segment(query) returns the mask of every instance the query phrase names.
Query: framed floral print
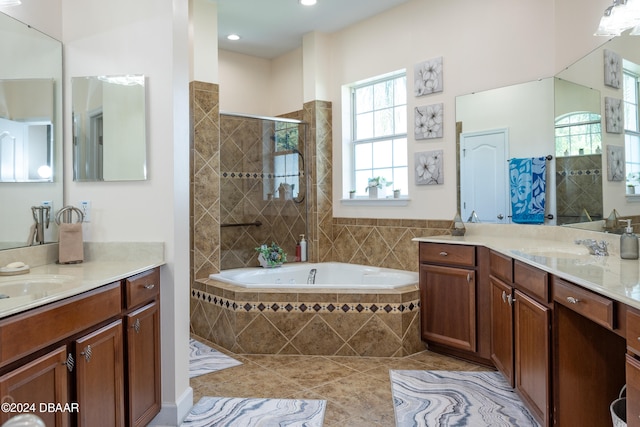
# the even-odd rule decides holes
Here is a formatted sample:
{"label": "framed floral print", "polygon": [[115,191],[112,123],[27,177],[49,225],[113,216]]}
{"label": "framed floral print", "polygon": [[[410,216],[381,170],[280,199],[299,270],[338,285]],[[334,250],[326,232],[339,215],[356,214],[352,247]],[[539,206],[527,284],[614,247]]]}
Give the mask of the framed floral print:
{"label": "framed floral print", "polygon": [[442,56],[437,58],[431,59],[415,65],[414,70],[414,92],[415,96],[422,96],[443,91],[442,69],[443,61]]}
{"label": "framed floral print", "polygon": [[415,153],[414,157],[415,163],[415,181],[416,185],[432,185],[443,184],[444,180],[443,161],[443,150],[433,150],[435,151],[419,152]]}
{"label": "framed floral print", "polygon": [[416,140],[438,138],[443,136],[443,103],[426,106],[415,107],[415,119],[414,136]]}
{"label": "framed floral print", "polygon": [[622,76],[622,60],[620,55],[613,51],[604,48],[604,84],[611,87],[616,88],[620,88]]}
{"label": "framed floral print", "polygon": [[609,97],[605,97],[605,129],[607,133],[614,133],[618,134],[623,132],[624,122],[624,118],[623,103],[621,99],[618,99]]}
{"label": "framed floral print", "polygon": [[621,181],[625,180],[625,154],[623,146],[607,145],[607,177],[608,181]]}

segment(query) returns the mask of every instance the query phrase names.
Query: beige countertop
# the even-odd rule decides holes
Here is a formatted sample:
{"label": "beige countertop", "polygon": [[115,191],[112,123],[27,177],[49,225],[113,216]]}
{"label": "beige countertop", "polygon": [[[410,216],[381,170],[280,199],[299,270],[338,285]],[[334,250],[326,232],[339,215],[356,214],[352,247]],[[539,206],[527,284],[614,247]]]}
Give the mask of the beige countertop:
{"label": "beige countertop", "polygon": [[[636,260],[624,260],[619,257],[619,235],[601,233],[564,227],[523,225],[465,224],[467,232],[463,237],[445,236],[416,237],[413,241],[474,245],[484,246],[510,257],[519,260],[598,293],[633,307],[640,309],[640,262]],[[600,256],[590,255],[586,247],[573,243],[577,239],[589,239],[604,240],[609,243],[609,256]]]}
{"label": "beige countertop", "polygon": [[[0,318],[5,317],[79,294],[123,279],[159,266],[164,264],[162,243],[142,244],[138,243],[132,244],[120,244],[102,245],[85,251],[85,262],[76,264],[58,264],[54,262],[30,267],[28,274],[24,274],[9,276],[0,276],[0,296],[9,295],[8,298],[0,298]],[[30,263],[28,259],[22,262]]]}

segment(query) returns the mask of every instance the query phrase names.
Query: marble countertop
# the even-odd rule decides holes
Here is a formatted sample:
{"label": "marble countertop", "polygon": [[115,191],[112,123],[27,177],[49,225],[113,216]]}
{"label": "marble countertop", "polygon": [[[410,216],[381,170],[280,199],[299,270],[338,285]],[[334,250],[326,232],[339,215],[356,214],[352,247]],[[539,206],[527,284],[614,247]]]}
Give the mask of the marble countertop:
{"label": "marble countertop", "polygon": [[[619,235],[600,233],[563,227],[522,225],[466,224],[467,232],[463,237],[445,236],[416,237],[413,241],[473,245],[484,246],[510,257],[519,260],[602,295],[636,308],[640,310],[640,260],[624,260],[619,257]],[[590,255],[586,247],[573,243],[577,239],[589,239],[604,240],[609,243],[609,256]]]}
{"label": "marble countertop", "polygon": [[[151,269],[164,264],[162,243],[145,245],[149,250],[139,250],[142,244],[126,245],[112,245],[107,251],[99,250],[90,252],[90,259],[78,264],[63,264],[51,263],[29,267],[29,273],[10,276],[0,276],[0,318],[2,318],[89,291]],[[140,256],[127,256],[133,252],[137,252]]]}

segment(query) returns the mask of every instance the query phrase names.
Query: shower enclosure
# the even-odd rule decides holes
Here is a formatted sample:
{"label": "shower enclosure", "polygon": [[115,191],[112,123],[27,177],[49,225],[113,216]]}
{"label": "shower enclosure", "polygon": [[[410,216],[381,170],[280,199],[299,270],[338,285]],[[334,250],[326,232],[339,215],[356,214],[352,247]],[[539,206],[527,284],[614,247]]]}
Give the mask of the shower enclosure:
{"label": "shower enclosure", "polygon": [[220,158],[221,270],[258,266],[256,248],[263,244],[275,243],[283,248],[289,262],[294,261],[296,244],[302,234],[307,235],[307,176],[305,172],[306,124],[297,119],[251,116],[222,113],[220,117]]}

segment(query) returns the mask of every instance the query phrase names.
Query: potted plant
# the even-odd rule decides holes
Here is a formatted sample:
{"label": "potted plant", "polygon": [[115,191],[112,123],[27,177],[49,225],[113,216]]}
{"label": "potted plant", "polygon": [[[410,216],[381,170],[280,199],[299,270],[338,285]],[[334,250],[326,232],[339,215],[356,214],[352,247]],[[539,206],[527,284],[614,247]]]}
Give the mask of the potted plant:
{"label": "potted plant", "polygon": [[283,250],[283,249],[273,242],[269,245],[264,244],[259,247],[254,248],[258,253],[258,260],[261,266],[265,268],[280,267],[286,260],[287,254]]}
{"label": "potted plant", "polygon": [[636,172],[632,173],[627,174],[627,194],[635,194],[635,187],[640,184],[640,173]]}
{"label": "potted plant", "polygon": [[386,180],[384,177],[379,176],[368,179],[368,184],[365,190],[369,193],[369,198],[372,199],[382,198],[386,197],[386,187],[392,185],[392,182]]}
{"label": "potted plant", "polygon": [[396,199],[400,198],[401,190],[399,189],[394,189],[393,193],[393,197]]}
{"label": "potted plant", "polygon": [[350,190],[349,193],[349,197],[350,199],[354,199],[356,194],[356,190]]}

